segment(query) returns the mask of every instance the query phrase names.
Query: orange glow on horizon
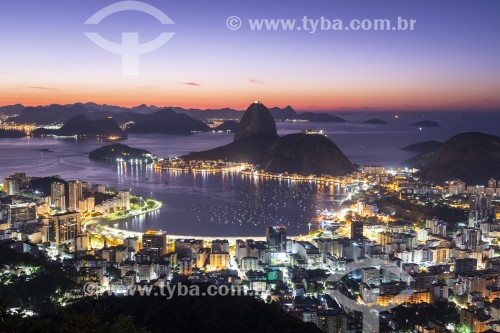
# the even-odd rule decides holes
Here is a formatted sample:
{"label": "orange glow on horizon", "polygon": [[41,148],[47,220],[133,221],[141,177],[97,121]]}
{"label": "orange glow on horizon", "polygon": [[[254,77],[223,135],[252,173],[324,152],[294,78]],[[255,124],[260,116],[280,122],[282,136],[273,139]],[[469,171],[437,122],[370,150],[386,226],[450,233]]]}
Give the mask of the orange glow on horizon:
{"label": "orange glow on horizon", "polygon": [[[204,109],[231,108],[244,111],[253,100],[262,100],[267,107],[285,107],[290,104],[296,111],[375,111],[384,110],[388,111],[465,110],[499,110],[500,98],[487,98],[485,93],[478,91],[463,92],[457,89],[444,89],[436,90],[432,88],[415,90],[410,87],[386,87],[377,89],[346,87],[335,89],[302,90],[296,87],[286,90],[273,87],[239,87],[185,86],[178,84],[173,85],[140,87],[118,85],[112,88],[101,86],[82,86],[70,85],[62,87],[21,87],[0,95],[0,105],[22,104],[26,106],[34,106],[56,104],[67,104],[92,102],[102,104],[130,107],[144,104],[149,105]],[[7,87],[0,85],[0,89],[6,91]]]}

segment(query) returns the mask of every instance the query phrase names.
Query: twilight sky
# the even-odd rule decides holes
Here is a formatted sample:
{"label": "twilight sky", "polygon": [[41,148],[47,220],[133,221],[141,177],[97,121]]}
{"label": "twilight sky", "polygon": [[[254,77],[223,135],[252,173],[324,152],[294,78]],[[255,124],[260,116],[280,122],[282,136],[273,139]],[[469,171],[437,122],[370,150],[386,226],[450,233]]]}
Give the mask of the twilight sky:
{"label": "twilight sky", "polygon": [[[2,0],[0,8],[0,105],[19,103],[30,105],[58,103],[93,102],[129,106],[143,104],[205,108],[230,107],[242,109],[255,99],[259,99],[269,106],[292,106],[298,110],[414,110],[419,109],[480,110],[500,110],[500,0],[311,0],[298,2],[294,0],[211,1],[201,0],[144,0],[169,16],[176,24],[164,26],[156,19],[144,13],[130,11],[112,14],[96,26],[84,25],[85,21],[102,8],[117,2],[106,0]],[[417,20],[415,31],[317,31],[314,35],[304,31],[250,31],[248,19],[301,19],[305,16],[344,20],[385,18],[396,21],[398,16]],[[163,32],[174,32],[175,36],[162,47],[139,58],[139,76],[123,76],[121,68],[121,56],[104,50],[86,38],[84,32],[98,32],[106,39],[119,44],[123,32],[139,32],[141,43],[151,41]],[[226,26],[227,17],[237,15],[244,23],[239,31],[231,31]]]}

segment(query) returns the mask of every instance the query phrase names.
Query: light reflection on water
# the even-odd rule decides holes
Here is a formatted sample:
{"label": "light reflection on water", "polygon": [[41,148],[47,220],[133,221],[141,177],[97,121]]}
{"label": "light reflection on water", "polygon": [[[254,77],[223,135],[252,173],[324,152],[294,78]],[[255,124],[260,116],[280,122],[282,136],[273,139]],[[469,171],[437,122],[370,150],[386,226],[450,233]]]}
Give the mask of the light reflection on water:
{"label": "light reflection on water", "polygon": [[261,235],[267,225],[285,225],[292,234],[304,233],[311,218],[315,216],[317,209],[333,208],[335,200],[340,198],[342,193],[331,186],[325,187],[310,183],[294,183],[288,180],[268,180],[246,176],[236,172],[210,173],[186,173],[175,171],[162,171],[138,165],[123,165],[117,165],[118,183],[131,186],[133,192],[146,197],[150,197],[165,202],[161,211],[132,219],[128,222],[113,226],[135,231],[143,231],[147,229],[163,229],[172,234],[215,236],[252,236]]}

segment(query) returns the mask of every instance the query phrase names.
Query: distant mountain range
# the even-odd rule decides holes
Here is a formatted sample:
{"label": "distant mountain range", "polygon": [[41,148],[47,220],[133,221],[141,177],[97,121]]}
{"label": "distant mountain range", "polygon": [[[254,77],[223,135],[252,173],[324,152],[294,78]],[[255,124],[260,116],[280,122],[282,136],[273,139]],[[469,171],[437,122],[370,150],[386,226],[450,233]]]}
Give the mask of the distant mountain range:
{"label": "distant mountain range", "polygon": [[269,109],[270,112],[274,119],[280,121],[290,120],[294,119],[298,119],[299,117],[295,110],[290,106],[285,107],[287,108],[281,109],[276,107]]}
{"label": "distant mountain range", "polygon": [[8,116],[20,113],[25,107],[24,106],[20,104],[18,104],[14,105],[2,106],[0,108],[0,114],[3,114]]}
{"label": "distant mountain range", "polygon": [[[130,108],[108,105],[101,105],[94,103],[78,103],[65,105],[54,104],[46,106],[28,107],[19,104],[0,107],[0,114],[11,116],[8,121],[21,124],[30,123],[35,123],[39,125],[47,125],[55,123],[64,123],[75,116],[82,114],[92,120],[100,119],[112,116],[118,124],[134,121],[138,115],[151,114],[164,109],[169,109],[177,113],[184,114],[199,120],[205,120],[210,118],[239,120],[243,115],[243,111],[228,108],[203,110],[199,109],[187,109],[180,107],[159,107],[153,105],[149,106],[145,104]],[[275,120],[282,121],[289,119],[299,119],[298,115],[291,106],[284,108],[273,108],[270,110]]]}

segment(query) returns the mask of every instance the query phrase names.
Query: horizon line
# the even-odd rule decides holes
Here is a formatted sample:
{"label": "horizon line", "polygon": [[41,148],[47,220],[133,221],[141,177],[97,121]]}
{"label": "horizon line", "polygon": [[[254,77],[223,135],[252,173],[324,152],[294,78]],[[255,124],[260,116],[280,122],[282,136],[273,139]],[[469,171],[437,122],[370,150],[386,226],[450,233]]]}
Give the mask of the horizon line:
{"label": "horizon line", "polygon": [[[500,112],[500,106],[497,110],[488,108],[474,108],[461,109],[441,108],[390,108],[385,109],[364,107],[366,108],[333,107],[328,109],[296,109],[289,105],[283,107],[277,106],[269,107],[265,106],[270,109],[275,108],[284,109],[290,107],[295,111],[300,113],[305,112],[323,113],[332,112],[345,112],[349,113],[352,112],[356,113],[385,112],[454,112],[460,113],[479,112]],[[148,104],[144,103],[131,106],[127,106],[115,104],[102,104],[94,102],[75,102],[73,103],[57,103],[33,105],[27,105],[20,103],[0,105],[1,108],[17,106],[39,108],[46,108],[52,105],[65,106],[72,106],[78,104],[86,105],[87,104],[95,104],[104,107],[110,107],[127,109],[131,110],[140,106],[145,106],[149,108],[153,107],[161,109],[171,109],[180,108],[185,110],[214,111],[229,109],[238,112],[244,112],[246,109],[239,109],[227,106],[228,107],[208,108],[199,108],[179,106],[170,105],[168,106],[160,106],[152,104]]]}

